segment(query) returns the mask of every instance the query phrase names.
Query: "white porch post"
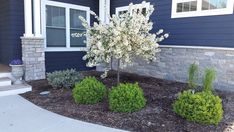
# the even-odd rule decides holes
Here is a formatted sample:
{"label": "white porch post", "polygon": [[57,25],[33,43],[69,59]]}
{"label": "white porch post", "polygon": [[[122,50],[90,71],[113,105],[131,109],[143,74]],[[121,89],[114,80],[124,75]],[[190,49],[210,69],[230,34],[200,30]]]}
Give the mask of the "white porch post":
{"label": "white porch post", "polygon": [[110,8],[110,0],[99,0],[99,16],[102,22],[105,23],[109,23]]}
{"label": "white porch post", "polygon": [[[33,0],[33,6],[32,4],[32,0],[24,0],[25,29],[25,32],[23,37],[21,37],[22,51],[22,58],[24,65],[25,71],[24,78],[26,81],[33,80],[45,79],[46,75],[45,76],[46,71],[45,66],[45,60],[44,43],[44,39],[41,32],[41,0]],[[34,19],[34,25],[32,24]],[[32,18],[32,14],[33,12],[33,16]],[[33,30],[34,32],[31,31]]]}
{"label": "white porch post", "polygon": [[32,1],[30,0],[24,0],[24,11],[25,25],[25,30],[24,37],[33,37],[32,30]]}
{"label": "white porch post", "polygon": [[34,5],[33,8],[34,6],[34,31],[35,37],[42,37],[41,28],[41,0],[35,0],[33,1]]}
{"label": "white porch post", "polygon": [[110,0],[106,0],[106,7],[105,5],[106,11],[105,10],[106,18],[105,16],[106,19],[106,23],[108,24],[109,23],[110,9]]}

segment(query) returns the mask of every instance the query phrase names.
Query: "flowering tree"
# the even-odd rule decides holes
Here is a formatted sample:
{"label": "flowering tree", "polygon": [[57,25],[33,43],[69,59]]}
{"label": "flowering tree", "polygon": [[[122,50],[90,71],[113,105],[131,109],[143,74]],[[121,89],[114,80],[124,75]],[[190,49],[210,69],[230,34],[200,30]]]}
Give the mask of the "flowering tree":
{"label": "flowering tree", "polygon": [[[82,20],[83,26],[87,29],[86,35],[88,39],[86,42],[88,49],[87,54],[83,58],[84,60],[88,60],[87,66],[92,67],[97,66],[104,63],[109,65],[112,61],[112,59],[117,60],[117,83],[119,83],[119,74],[120,66],[124,67],[132,62],[134,57],[138,56],[148,61],[148,62],[156,60],[156,54],[160,51],[158,42],[162,41],[170,35],[166,34],[163,34],[163,30],[161,29],[156,33],[150,33],[153,27],[153,23],[149,21],[149,19],[154,10],[153,6],[150,6],[150,8],[143,12],[146,2],[142,2],[136,9],[132,3],[129,6],[128,12],[118,15],[113,15],[110,19],[110,24],[103,24],[100,20],[98,16],[93,12],[90,13],[97,18],[99,22],[97,23],[95,22],[93,26],[89,26],[87,21],[82,17],[79,18]],[[108,72],[111,68],[107,67],[102,77],[106,77]],[[75,34],[76,36],[80,36],[79,34]]]}

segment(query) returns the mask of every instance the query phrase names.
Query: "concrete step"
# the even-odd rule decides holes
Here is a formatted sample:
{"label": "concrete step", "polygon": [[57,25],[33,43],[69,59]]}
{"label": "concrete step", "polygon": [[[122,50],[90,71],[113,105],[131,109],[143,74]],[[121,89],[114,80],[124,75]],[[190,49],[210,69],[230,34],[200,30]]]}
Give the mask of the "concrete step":
{"label": "concrete step", "polygon": [[26,84],[20,84],[16,85],[4,86],[0,86],[0,97],[3,96],[15,95],[25,93],[31,91],[32,91],[32,87],[30,85]]}
{"label": "concrete step", "polygon": [[11,79],[7,77],[1,77],[0,80],[0,86],[10,86],[11,84]]}

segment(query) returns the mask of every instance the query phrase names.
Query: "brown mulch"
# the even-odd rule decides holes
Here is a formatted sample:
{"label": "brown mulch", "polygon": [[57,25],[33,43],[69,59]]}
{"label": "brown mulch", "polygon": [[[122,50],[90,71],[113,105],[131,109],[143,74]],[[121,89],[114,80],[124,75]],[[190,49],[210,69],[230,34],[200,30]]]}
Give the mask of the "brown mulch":
{"label": "brown mulch", "polygon": [[[147,104],[145,108],[140,111],[132,113],[115,113],[108,110],[108,103],[105,98],[105,100],[95,105],[81,105],[75,103],[72,97],[71,90],[65,89],[52,89],[48,84],[46,80],[34,81],[29,84],[33,86],[33,91],[22,95],[24,97],[35,104],[50,111],[72,118],[106,126],[116,128],[132,131],[147,132],[161,132],[165,131],[178,132],[223,132],[221,131],[234,132],[234,92],[215,91],[223,100],[224,112],[225,110],[224,117],[221,123],[217,126],[209,125],[211,126],[202,125],[186,121],[186,120],[176,115],[172,110],[172,104],[176,98],[177,93],[181,91],[186,89],[186,84],[177,82],[163,80],[150,77],[140,76],[135,74],[123,73],[121,75],[121,82],[138,82],[142,88],[144,92],[145,96],[147,100]],[[82,73],[86,76],[95,76],[105,84],[109,89],[116,84],[116,77],[114,72],[111,72],[107,79],[100,79],[100,73],[93,71],[88,71]],[[47,90],[50,91],[50,94],[45,96],[40,95],[40,92]]]}

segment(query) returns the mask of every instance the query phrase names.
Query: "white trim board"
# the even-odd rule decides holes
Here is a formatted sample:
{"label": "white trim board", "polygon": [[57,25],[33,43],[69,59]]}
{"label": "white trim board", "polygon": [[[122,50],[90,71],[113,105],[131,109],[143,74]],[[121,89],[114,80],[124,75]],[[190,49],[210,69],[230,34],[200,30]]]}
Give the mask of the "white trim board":
{"label": "white trim board", "polygon": [[208,49],[213,50],[227,50],[234,51],[234,48],[219,47],[215,47],[203,46],[188,46],[174,45],[160,45],[159,48],[178,48],[193,49],[205,49],[210,50]]}
{"label": "white trim board", "polygon": [[[90,23],[90,7],[89,7],[78,5],[66,3],[53,1],[47,0],[42,0],[41,5],[42,11],[41,9],[42,19],[42,35],[44,36],[45,40],[44,39],[45,52],[51,52],[56,51],[54,52],[63,51],[85,51],[88,49],[85,47],[70,47],[70,18],[69,20],[70,13],[69,15],[70,9],[72,9],[86,11],[86,19],[88,22],[89,25]],[[52,6],[65,8],[66,20],[66,47],[47,47],[46,36],[46,5]]]}
{"label": "white trim board", "polygon": [[[171,18],[177,18],[194,17],[207,16],[222,15],[233,14],[234,4],[233,6],[234,2],[233,0],[227,0],[227,7],[222,9],[203,10],[202,9],[202,0],[172,0],[171,13]],[[192,1],[197,1],[197,9],[196,11],[180,12],[178,14],[177,9],[177,3],[189,2]]]}

